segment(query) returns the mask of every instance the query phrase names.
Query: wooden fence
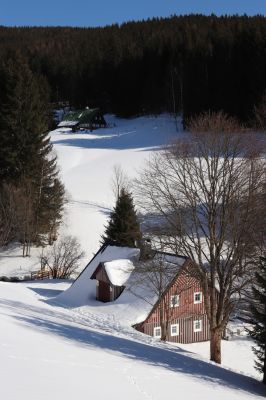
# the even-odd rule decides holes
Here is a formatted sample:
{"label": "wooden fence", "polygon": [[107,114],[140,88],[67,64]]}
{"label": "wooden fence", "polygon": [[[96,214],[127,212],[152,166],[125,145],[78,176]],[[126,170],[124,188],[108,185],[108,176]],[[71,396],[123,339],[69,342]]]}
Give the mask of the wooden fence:
{"label": "wooden fence", "polygon": [[43,280],[44,279],[48,279],[52,278],[51,272],[46,270],[40,270],[36,271],[32,271],[31,274],[31,280],[35,280],[39,279]]}

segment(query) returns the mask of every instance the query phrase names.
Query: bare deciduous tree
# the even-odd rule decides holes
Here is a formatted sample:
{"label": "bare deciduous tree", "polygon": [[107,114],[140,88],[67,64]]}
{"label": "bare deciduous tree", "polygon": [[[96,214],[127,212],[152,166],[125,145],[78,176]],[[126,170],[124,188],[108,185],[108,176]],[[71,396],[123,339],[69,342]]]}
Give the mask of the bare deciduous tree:
{"label": "bare deciduous tree", "polygon": [[265,93],[259,105],[255,107],[254,111],[255,113],[255,124],[259,130],[264,131],[266,130],[266,93]]}
{"label": "bare deciduous tree", "polygon": [[16,206],[15,207],[16,201],[16,197],[17,199],[16,192],[17,192],[13,185],[9,184],[3,184],[0,189],[0,246],[6,245],[8,243],[14,238],[15,234],[15,229],[17,226],[17,217],[15,212]]}
{"label": "bare deciduous tree", "polygon": [[243,131],[236,121],[221,113],[205,114],[192,121],[190,128],[191,133],[152,157],[137,182],[136,189],[140,205],[156,218],[164,219],[164,226],[162,230],[162,241],[176,253],[188,256],[196,263],[205,298],[205,306],[209,321],[211,338],[210,345],[210,358],[217,363],[221,363],[221,338],[231,313],[241,298],[242,290],[249,285],[253,275],[253,257],[256,250],[257,228],[259,229],[261,210],[266,205],[261,201],[265,179],[265,163],[256,145],[256,138]]}
{"label": "bare deciduous tree", "polygon": [[179,270],[179,266],[178,262],[173,260],[175,258],[164,252],[162,246],[159,250],[151,250],[149,259],[141,260],[136,264],[132,274],[130,287],[128,289],[136,296],[141,298],[153,307],[156,301],[157,302],[159,311],[159,318],[161,330],[161,340],[166,341],[170,323],[173,317],[176,304],[172,303],[177,299],[180,294],[191,287],[189,282],[181,288],[177,287],[174,292],[173,290],[170,297],[167,292],[170,283],[177,275]]}
{"label": "bare deciduous tree", "polygon": [[19,189],[20,194],[20,198],[17,204],[17,217],[19,222],[20,236],[20,240],[22,241],[23,249],[23,257],[30,256],[30,251],[34,234],[34,206],[33,189],[32,184],[30,180],[24,177],[21,181]]}
{"label": "bare deciduous tree", "polygon": [[84,254],[76,238],[72,236],[65,236],[60,239],[51,246],[49,250],[47,250],[42,254],[40,258],[41,264],[43,268],[48,268],[52,275],[53,279],[58,279],[69,278],[72,273],[79,267],[79,261],[83,258]]}
{"label": "bare deciduous tree", "polygon": [[9,184],[2,184],[0,191],[0,245],[8,244],[12,240],[18,240],[22,242],[23,256],[29,256],[32,238],[33,226],[33,202],[31,194],[31,183],[27,180],[23,180],[19,185]]}
{"label": "bare deciduous tree", "polygon": [[119,164],[115,164],[113,168],[113,174],[112,178],[111,183],[112,190],[116,200],[119,198],[122,188],[128,192],[129,192],[129,180],[128,178],[122,169],[122,168]]}

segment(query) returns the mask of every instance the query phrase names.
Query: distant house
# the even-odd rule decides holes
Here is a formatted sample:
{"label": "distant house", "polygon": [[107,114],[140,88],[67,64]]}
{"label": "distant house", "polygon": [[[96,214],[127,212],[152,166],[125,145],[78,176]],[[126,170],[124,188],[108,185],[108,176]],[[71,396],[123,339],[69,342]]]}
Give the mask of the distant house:
{"label": "distant house", "polygon": [[58,125],[58,127],[72,128],[73,131],[76,131],[80,129],[86,129],[93,130],[98,128],[102,128],[106,127],[106,122],[104,118],[103,114],[99,108],[87,108],[83,110],[70,111],[66,114]]}

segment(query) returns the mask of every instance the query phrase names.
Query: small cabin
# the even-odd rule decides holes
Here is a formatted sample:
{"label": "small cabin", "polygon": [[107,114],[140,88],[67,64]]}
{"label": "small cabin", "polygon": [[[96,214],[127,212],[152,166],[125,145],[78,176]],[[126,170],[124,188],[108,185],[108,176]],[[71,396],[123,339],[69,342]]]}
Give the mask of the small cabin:
{"label": "small cabin", "polygon": [[91,131],[98,128],[105,128],[107,124],[104,118],[103,114],[99,108],[94,108],[92,109],[87,107],[86,109],[82,110],[71,111],[64,115],[63,119],[58,125],[58,127],[71,128],[73,132],[74,132],[80,129],[88,129]]}
{"label": "small cabin", "polygon": [[98,266],[90,278],[96,280],[96,300],[104,302],[110,302],[116,300],[121,294],[125,288],[125,284],[134,268],[133,263],[128,259],[120,259],[107,262],[100,262]]}

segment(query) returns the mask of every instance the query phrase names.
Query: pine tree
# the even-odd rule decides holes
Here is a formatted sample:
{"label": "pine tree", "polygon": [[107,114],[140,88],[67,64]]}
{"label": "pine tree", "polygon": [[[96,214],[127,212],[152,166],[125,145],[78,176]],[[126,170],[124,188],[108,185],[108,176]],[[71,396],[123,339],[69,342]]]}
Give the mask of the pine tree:
{"label": "pine tree", "polygon": [[38,86],[38,81],[33,74],[24,60],[18,54],[17,59],[11,58],[2,66],[2,78],[4,82],[1,95],[0,104],[0,138],[1,142],[0,155],[0,180],[18,180],[22,176],[26,176],[36,169],[36,163],[40,157],[48,154],[51,148],[48,143],[47,135],[48,123],[46,108],[46,99],[41,98],[41,92]]}
{"label": "pine tree", "polygon": [[255,341],[258,347],[253,347],[253,351],[257,358],[255,362],[255,368],[263,373],[263,383],[266,384],[266,258],[262,257],[259,264],[260,268],[260,271],[256,273],[256,283],[253,287],[254,302],[251,307],[251,311],[253,316],[254,322],[253,329],[248,331],[250,335]]}
{"label": "pine tree", "polygon": [[131,194],[123,188],[121,190],[114,209],[107,227],[106,228],[104,236],[102,238],[104,243],[108,244],[109,243],[115,244],[119,246],[123,246],[134,247],[136,246],[141,237],[140,227],[134,206],[133,201]]}
{"label": "pine tree", "polygon": [[34,241],[39,241],[43,235],[48,235],[48,243],[52,245],[52,241],[56,239],[57,235],[57,230],[62,219],[64,201],[65,197],[65,191],[64,186],[58,177],[58,171],[56,161],[57,161],[56,157],[48,158],[46,157],[42,159],[42,164],[38,171],[35,181],[36,183],[36,192],[34,205],[35,215],[35,222]]}
{"label": "pine tree", "polygon": [[47,132],[48,128],[48,100],[45,93],[43,81],[34,75],[25,61],[18,55],[9,59],[2,67],[0,74],[4,79],[0,99],[0,140],[1,144],[0,151],[0,188],[5,183],[12,184],[16,188],[22,188],[23,201],[25,206],[20,208],[19,212],[21,224],[19,231],[20,238],[25,245],[32,241],[36,242],[44,235],[48,235],[50,241],[51,236],[56,236],[55,231],[62,216],[62,211],[64,200],[64,188],[58,177],[56,158],[52,153],[52,146]]}

